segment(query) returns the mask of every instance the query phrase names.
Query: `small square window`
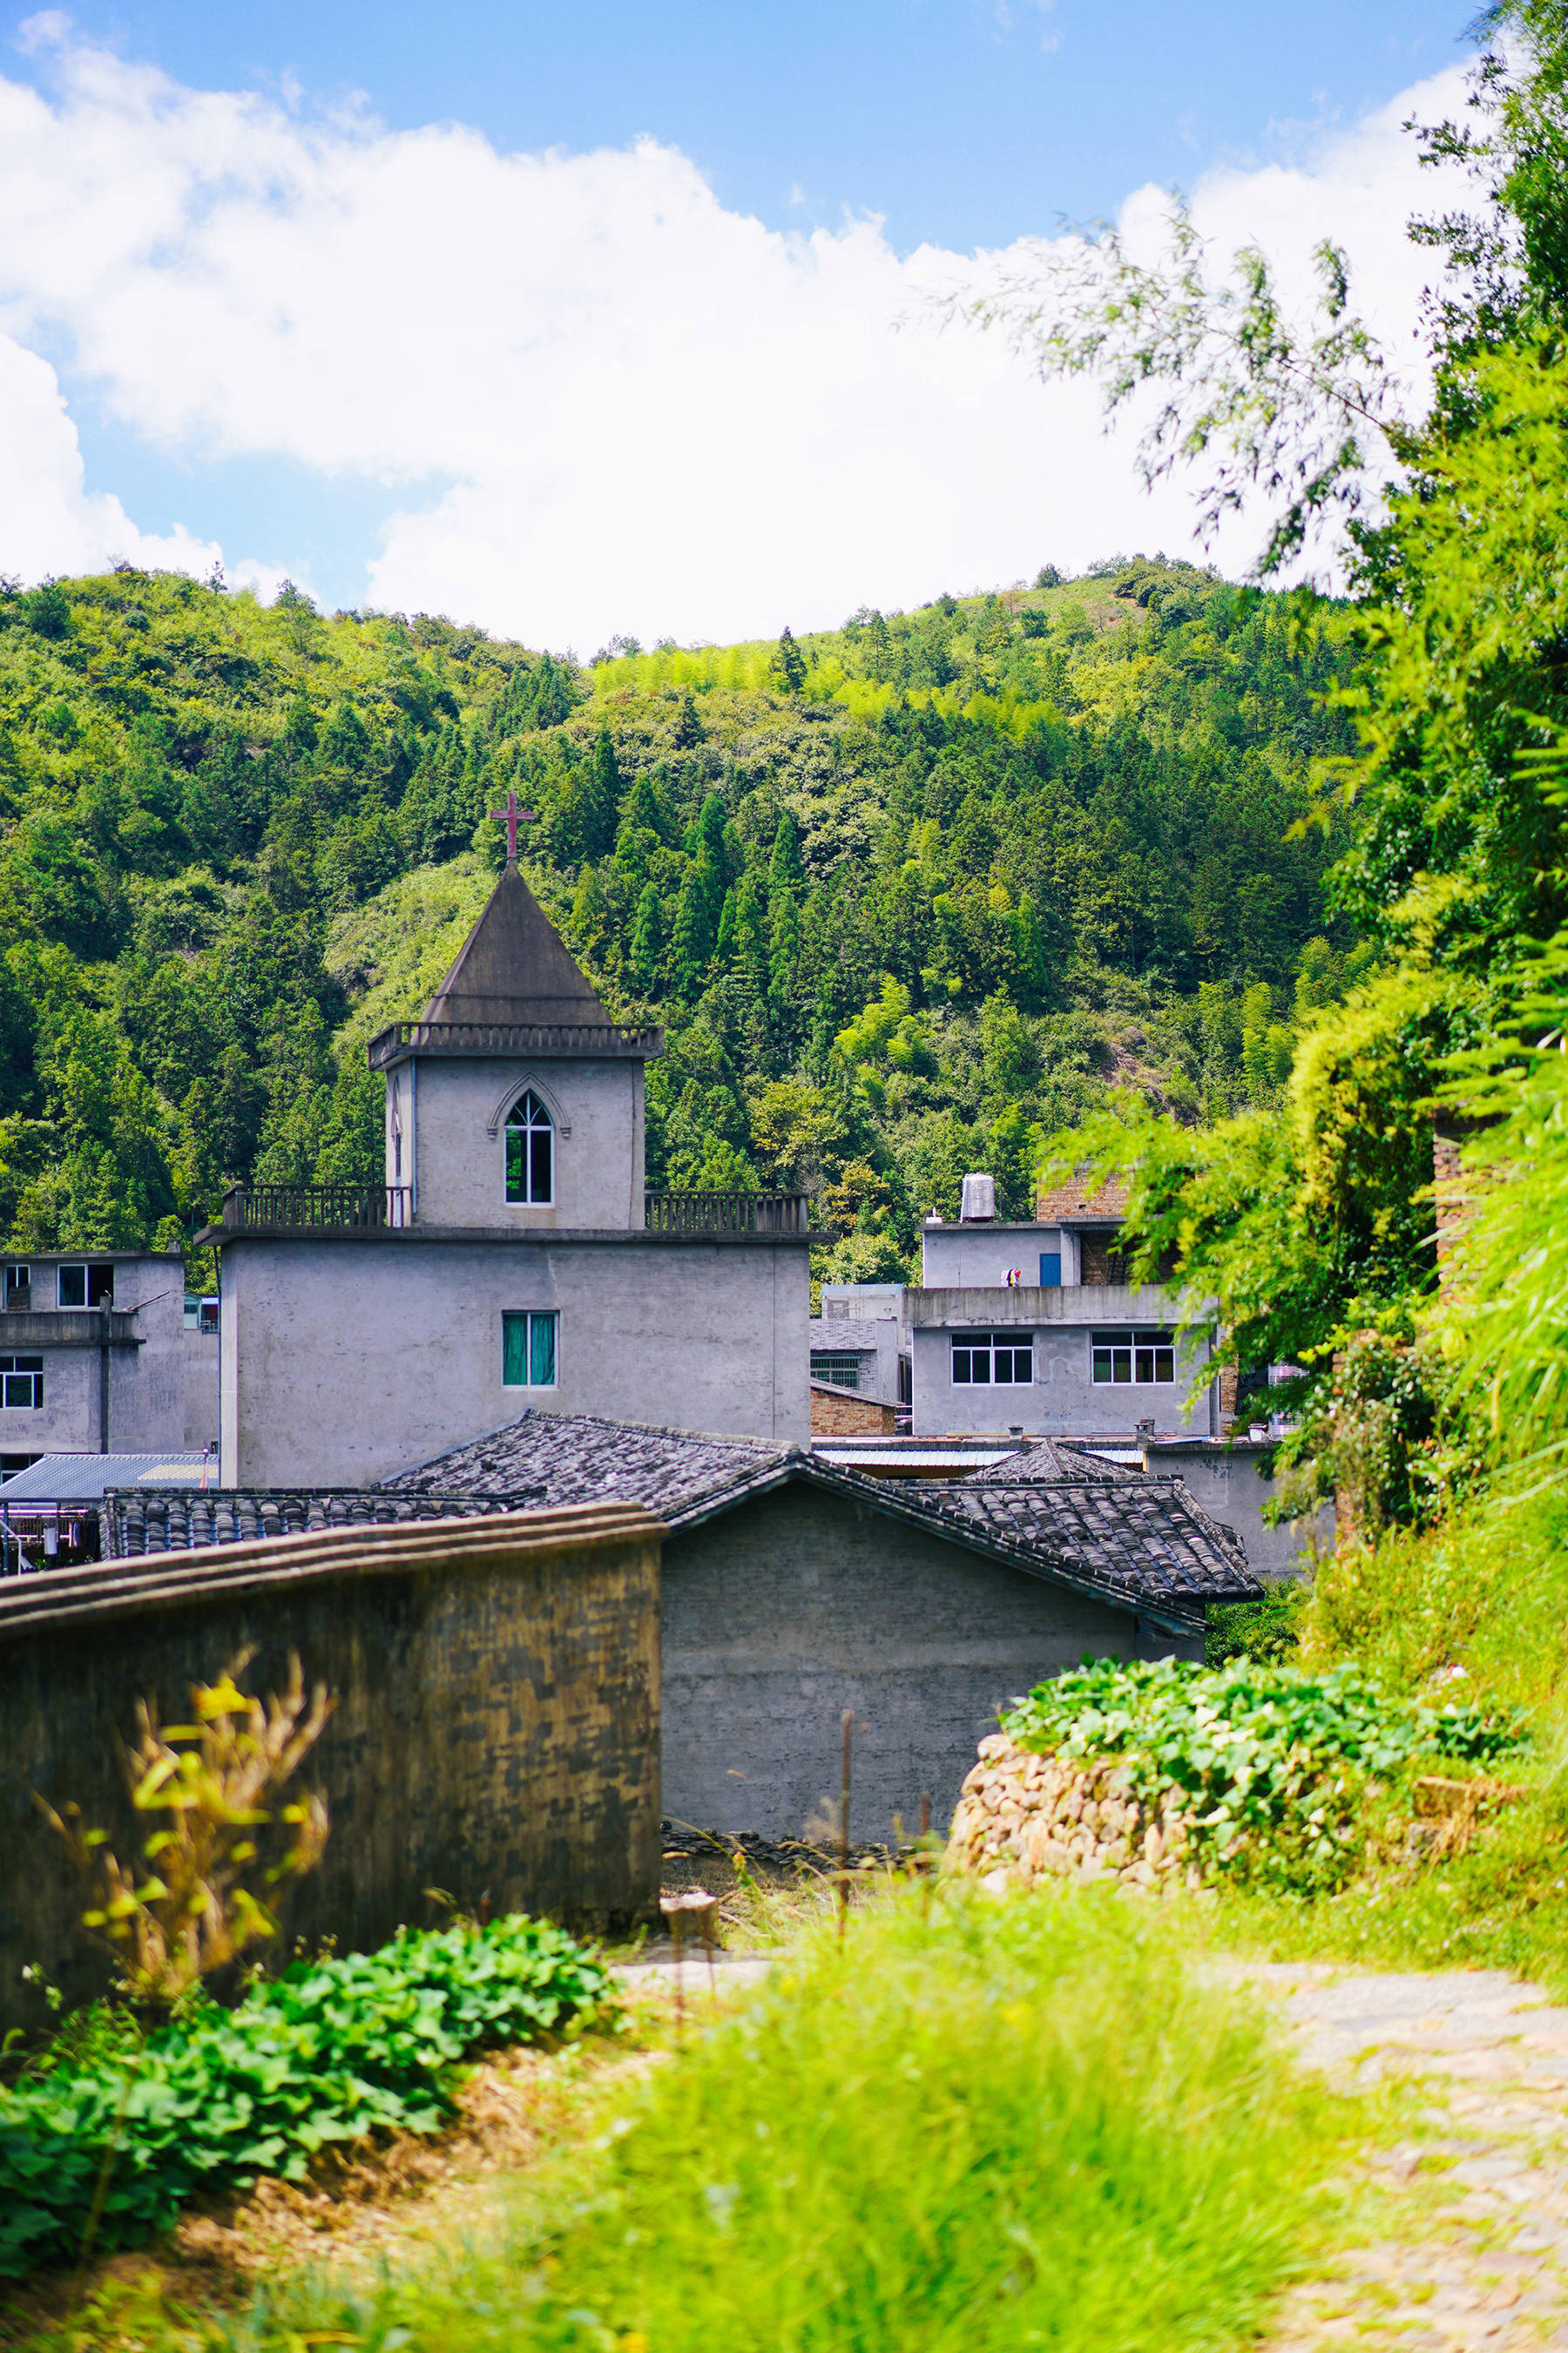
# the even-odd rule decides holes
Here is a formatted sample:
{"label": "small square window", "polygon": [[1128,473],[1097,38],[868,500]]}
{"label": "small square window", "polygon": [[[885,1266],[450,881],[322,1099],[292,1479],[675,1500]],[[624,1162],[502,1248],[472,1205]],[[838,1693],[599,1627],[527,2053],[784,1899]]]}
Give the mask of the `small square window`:
{"label": "small square window", "polygon": [[557,1383],[557,1336],[558,1316],[557,1311],[503,1311],[502,1318],[503,1386],[554,1387]]}
{"label": "small square window", "polygon": [[44,1403],[44,1358],[40,1356],[14,1356],[0,1357],[0,1408],[10,1410],[41,1409]]}

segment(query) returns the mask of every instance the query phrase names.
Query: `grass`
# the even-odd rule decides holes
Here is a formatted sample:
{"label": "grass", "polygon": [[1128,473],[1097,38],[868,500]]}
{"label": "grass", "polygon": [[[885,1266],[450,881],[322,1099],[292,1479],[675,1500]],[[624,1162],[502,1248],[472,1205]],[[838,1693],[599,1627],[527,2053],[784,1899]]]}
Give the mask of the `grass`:
{"label": "grass", "polygon": [[[1563,1609],[1562,1556],[1568,1546],[1568,1495],[1545,1490],[1515,1504],[1496,1493],[1459,1509],[1428,1533],[1389,1532],[1373,1546],[1346,1546],[1321,1567],[1300,1623],[1300,1663],[1314,1669],[1351,1658],[1374,1674],[1390,1693],[1518,1712],[1530,1728],[1529,1746],[1491,1767],[1521,1792],[1485,1820],[1469,1848],[1434,1865],[1403,1855],[1373,1803],[1367,1809],[1367,1865],[1339,1892],[1305,1898],[1251,1890],[1226,1890],[1215,1908],[1213,1932],[1223,1943],[1279,1957],[1334,1960],[1373,1968],[1500,1967],[1540,1980],[1558,1998],[1568,1998],[1568,1617]],[[1245,1628],[1226,1624],[1226,1641],[1245,1640]]]}
{"label": "grass", "polygon": [[926,1902],[919,1890],[875,1895],[856,1913],[841,1954],[827,1926],[808,1926],[762,1991],[600,2109],[585,2141],[520,2189],[509,2229],[491,2244],[390,2279],[376,2292],[318,2282],[258,2306],[225,2333],[237,2353],[332,2338],[376,2348],[616,2348],[627,2353],[986,2353],[1030,2346],[1126,2353],[1212,2353],[1253,2340],[1280,2287],[1318,2253],[1365,2111],[1297,2072],[1247,1998],[1196,1980],[1184,1961],[1179,1926],[1128,1902],[1045,1894],[1000,1905],[957,1888]]}

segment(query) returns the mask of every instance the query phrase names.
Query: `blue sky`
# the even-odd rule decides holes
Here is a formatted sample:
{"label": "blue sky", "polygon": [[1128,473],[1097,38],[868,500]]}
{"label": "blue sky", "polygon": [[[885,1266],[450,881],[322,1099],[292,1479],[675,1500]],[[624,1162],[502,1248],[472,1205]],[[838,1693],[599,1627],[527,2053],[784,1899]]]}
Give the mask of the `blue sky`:
{"label": "blue sky", "polygon": [[[1212,163],[1288,152],[1312,127],[1357,116],[1454,60],[1472,10],[1418,0],[1330,0],[1263,7],[1233,0],[1058,0],[1047,9],[1032,0],[795,0],[795,5],[624,5],[624,0],[518,5],[373,5],[359,0],[272,0],[264,7],[211,0],[162,0],[162,5],[76,5],[68,12],[80,30],[196,87],[280,89],[291,78],[308,100],[331,104],[357,92],[395,129],[449,119],[479,126],[500,148],[618,146],[645,132],[684,149],[710,176],[721,201],[778,227],[837,220],[844,208],[882,214],[899,252],[928,239],[962,251],[1052,228],[1058,218],[1107,215],[1142,181],[1184,184]],[[7,9],[12,33],[33,10]]]}
{"label": "blue sky", "polygon": [[[1148,183],[1199,189],[1214,236],[1364,234],[1371,308],[1405,334],[1416,283],[1394,248],[1417,187],[1397,122],[1407,93],[1436,78],[1451,106],[1467,13],[1387,0],[1278,8],[1070,0],[800,0],[796,6],[509,5],[90,5],[58,16],[5,11],[0,82],[0,318],[2,428],[47,489],[0,570],[68,569],[111,545],[184,563],[217,543],[232,572],[302,577],[330,604],[420,600],[559,643],[614,628],[724,636],[1009,575],[1048,556],[1079,562],[1128,537],[1182,539],[1176,506],[1137,507],[1126,448],[1108,460],[1089,400],[1032,390],[989,349],[963,356],[909,327],[923,299],[916,248],[960,258],[1117,210]],[[507,158],[544,158],[524,184]]]}

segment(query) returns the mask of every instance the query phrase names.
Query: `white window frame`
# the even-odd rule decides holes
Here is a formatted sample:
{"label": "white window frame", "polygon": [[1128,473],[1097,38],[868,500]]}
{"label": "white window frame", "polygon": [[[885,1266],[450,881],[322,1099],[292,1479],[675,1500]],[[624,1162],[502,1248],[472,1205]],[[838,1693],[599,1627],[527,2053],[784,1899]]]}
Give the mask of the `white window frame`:
{"label": "white window frame", "polygon": [[[41,1410],[45,1401],[44,1390],[45,1372],[44,1357],[40,1355],[0,1356],[0,1411]],[[14,1389],[19,1392],[25,1385],[27,1395],[13,1394]]]}
{"label": "white window frame", "polygon": [[[1095,1387],[1140,1388],[1173,1386],[1175,1379],[1175,1351],[1172,1332],[1163,1328],[1131,1329],[1095,1331],[1090,1334],[1090,1385]],[[1126,1372],[1119,1370],[1118,1358],[1126,1361]],[[1107,1370],[1100,1370],[1102,1359],[1109,1365]]]}
{"label": "white window frame", "polygon": [[[542,1096],[531,1086],[526,1086],[517,1097],[502,1120],[503,1197],[506,1207],[552,1207],[555,1206],[559,1135],[557,1121]],[[542,1131],[549,1134],[550,1184],[548,1194],[535,1194],[532,1189],[533,1171],[532,1137]],[[511,1134],[520,1134],[525,1138],[523,1154],[524,1192],[515,1198],[511,1193],[509,1166]],[[534,1115],[520,1121],[515,1114],[531,1105]]]}
{"label": "white window frame", "polygon": [[[1035,1380],[1035,1336],[1032,1330],[958,1331],[950,1335],[950,1387],[1033,1387]],[[996,1371],[998,1360],[1005,1357],[1009,1367],[1004,1376]],[[1027,1370],[1018,1370],[1018,1358],[1027,1358]],[[983,1360],[984,1371],[976,1368]]]}

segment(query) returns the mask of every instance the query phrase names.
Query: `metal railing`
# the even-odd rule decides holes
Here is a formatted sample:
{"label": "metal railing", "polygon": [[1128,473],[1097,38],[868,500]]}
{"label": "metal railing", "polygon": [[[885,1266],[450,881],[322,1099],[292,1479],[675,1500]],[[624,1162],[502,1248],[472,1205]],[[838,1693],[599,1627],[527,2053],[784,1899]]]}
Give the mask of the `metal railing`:
{"label": "metal railing", "polygon": [[664,1039],[662,1029],[610,1023],[536,1023],[403,1022],[379,1032],[367,1048],[370,1068],[379,1070],[408,1052],[460,1055],[651,1059],[663,1051]]}
{"label": "metal railing", "polygon": [[220,1224],[234,1230],[262,1228],[317,1231],[347,1231],[406,1228],[412,1224],[411,1187],[370,1184],[345,1184],[301,1187],[266,1184],[229,1189],[225,1196]]}
{"label": "metal railing", "polygon": [[657,1233],[808,1234],[810,1228],[810,1196],[805,1193],[648,1191],[645,1197],[645,1229]]}

